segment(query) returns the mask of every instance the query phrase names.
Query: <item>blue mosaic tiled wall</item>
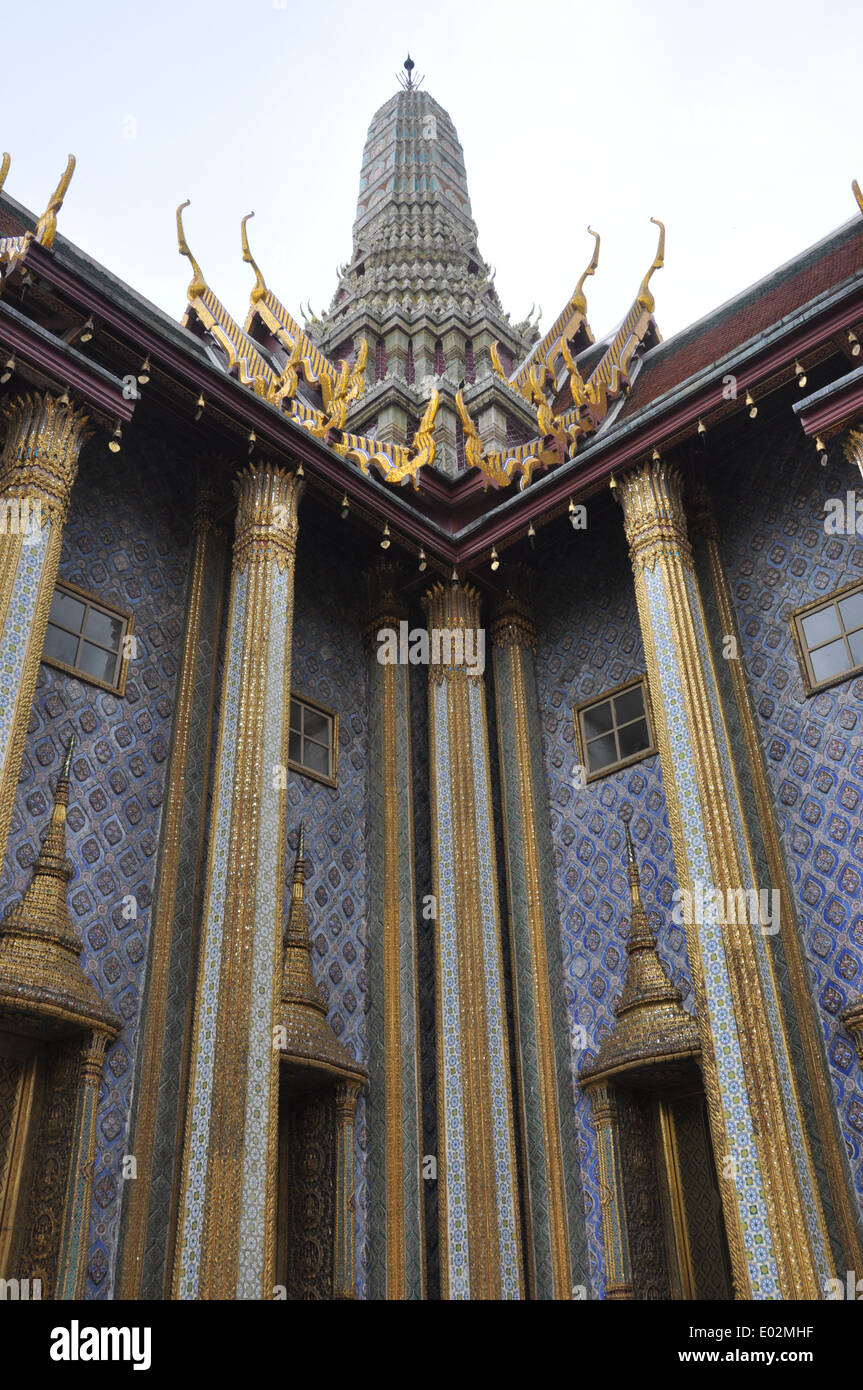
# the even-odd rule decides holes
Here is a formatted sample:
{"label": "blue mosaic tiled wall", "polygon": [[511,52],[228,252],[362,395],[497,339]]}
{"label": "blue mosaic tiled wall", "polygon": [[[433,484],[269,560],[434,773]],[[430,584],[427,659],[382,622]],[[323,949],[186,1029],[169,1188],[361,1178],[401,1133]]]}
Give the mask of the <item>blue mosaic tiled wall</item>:
{"label": "blue mosaic tiled wall", "polygon": [[[288,876],[292,873],[298,823],[305,821],[306,899],[310,914],[314,972],[328,996],[328,1019],[334,1031],[355,1058],[367,1064],[368,979],[366,962],[368,889],[366,830],[368,791],[368,704],[362,640],[362,594],[356,579],[359,568],[339,551],[339,565],[334,564],[331,538],[319,534],[301,509],[296,575],[292,671],[292,690],[337,711],[340,720],[336,789],[291,771],[288,782]],[[366,1104],[362,1096],[357,1106],[355,1178],[358,1296],[366,1296],[369,1256]]]}
{"label": "blue mosaic tiled wall", "polygon": [[[602,500],[589,504],[587,530],[555,529],[553,549],[538,557],[535,591],[538,643],[536,668],[561,936],[561,956],[570,1030],[579,1025],[587,1031],[587,1054],[594,1056],[603,1035],[614,1026],[613,1005],[622,988],[630,907],[620,812],[632,812],[631,826],[640,868],[644,904],[658,937],[660,954],[688,1009],[692,1004],[684,931],[670,921],[677,884],[658,754],[579,788],[574,773],[579,762],[571,708],[644,671],[644,659],[631,573],[619,511]],[[602,1242],[599,1213],[598,1156],[589,1103],[574,1083],[572,1121],[576,1128],[585,1199],[588,1254],[593,1296],[604,1295]],[[585,1059],[585,1053],[573,1049],[573,1078]]]}
{"label": "blue mosaic tiled wall", "polygon": [[[26,887],[51,806],[51,790],[71,727],[77,734],[68,817],[68,852],[76,873],[69,886],[70,916],[82,940],[84,969],[123,1022],[121,1035],[108,1051],[96,1122],[97,1142],[86,1288],[87,1298],[107,1298],[112,1291],[121,1200],[121,1159],[125,1146],[160,821],[181,645],[191,509],[177,465],[159,446],[131,442],[117,458],[107,452],[103,441],[84,447],[64,539],[58,575],[134,613],[137,647],[123,700],[44,664],[40,670],[0,889],[0,911]],[[138,900],[138,920],[123,918],[122,898],[130,893]]]}
{"label": "blue mosaic tiled wall", "polygon": [[764,440],[753,429],[750,442],[741,441],[723,474],[710,479],[720,523],[721,542],[742,639],[743,654],[805,951],[827,1046],[832,1083],[859,1196],[863,1201],[863,1090],[854,1047],[837,1016],[844,1005],[863,989],[863,830],[860,816],[863,788],[863,679],[847,680],[809,698],[806,694],[787,618],[794,609],[863,577],[863,536],[824,533],[824,502],[861,486],[859,474],[843,458],[837,441],[824,468],[818,465],[812,443],[803,439],[795,419],[785,425],[768,422]]}

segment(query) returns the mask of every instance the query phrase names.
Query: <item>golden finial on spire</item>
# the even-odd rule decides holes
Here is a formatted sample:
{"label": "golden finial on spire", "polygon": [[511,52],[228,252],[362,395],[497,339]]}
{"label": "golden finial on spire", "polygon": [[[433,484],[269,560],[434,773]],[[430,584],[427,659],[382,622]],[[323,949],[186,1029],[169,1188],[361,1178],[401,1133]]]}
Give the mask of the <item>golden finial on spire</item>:
{"label": "golden finial on spire", "polygon": [[203,294],[207,287],[203,273],[192,253],[185,238],[182,217],[183,210],[190,205],[190,200],[186,200],[178,207],[176,215],[177,223],[178,252],[187,257],[193,267],[193,278],[188,287],[187,296],[190,301]]}
{"label": "golden finial on spire", "polygon": [[586,278],[594,274],[597,267],[600,245],[600,235],[589,226],[587,230],[595,239],[595,244],[591,261],[580,278],[573,296],[573,306],[585,314],[587,306],[583,287]]}
{"label": "golden finial on spire", "polygon": [[75,155],[69,154],[66,168],[44,212],[38,221],[34,233],[34,239],[47,249],[52,247],[54,241],[57,225],[57,214],[62,206],[67,191],[76,165]]}
{"label": "golden finial on spire", "polygon": [[11,163],[11,157],[8,153],[4,152],[0,161],[0,190],[1,192]]}
{"label": "golden finial on spire", "polygon": [[292,899],[302,901],[304,897],[305,867],[304,844],[304,822],[300,821],[298,837],[298,844],[293,873],[293,882]]}
{"label": "golden finial on spire", "polygon": [[[852,190],[861,213],[863,213],[863,194],[857,181],[855,178],[852,182]],[[0,180],[0,185],[2,185],[2,180]]]}
{"label": "golden finial on spire", "polygon": [[246,228],[246,222],[255,215],[252,211],[244,217],[241,222],[242,256],[243,262],[251,265],[256,277],[256,282],[251,292],[250,299],[251,304],[254,305],[266,296],[267,290],[266,284],[259,268],[251,253]]}
{"label": "golden finial on spire", "polygon": [[643,280],[636,301],[645,308],[651,314],[655,307],[655,299],[648,287],[652,274],[664,266],[665,238],[665,225],[657,219],[651,217],[650,221],[660,228],[659,241],[656,255]]}

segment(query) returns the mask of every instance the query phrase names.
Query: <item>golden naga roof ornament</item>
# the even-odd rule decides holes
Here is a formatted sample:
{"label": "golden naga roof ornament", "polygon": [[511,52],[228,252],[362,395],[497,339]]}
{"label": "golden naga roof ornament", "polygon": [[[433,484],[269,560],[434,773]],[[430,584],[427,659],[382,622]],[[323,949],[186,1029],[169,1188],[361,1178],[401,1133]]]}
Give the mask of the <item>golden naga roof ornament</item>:
{"label": "golden naga roof ornament", "polygon": [[242,258],[244,262],[250,264],[256,277],[256,281],[250,295],[250,303],[254,306],[267,295],[267,287],[262,274],[250,251],[246,227],[248,220],[255,216],[254,212],[250,212],[241,221]]}
{"label": "golden naga roof ornament", "polygon": [[434,463],[436,452],[434,436],[435,419],[439,402],[439,392],[433,388],[424,414],[409,448],[392,444],[385,446],[373,439],[346,433],[342,442],[334,445],[334,450],[348,461],[355,463],[366,476],[370,476],[370,466],[375,466],[386,483],[402,485],[410,478],[415,491],[419,489],[418,474],[423,465],[431,467]]}
{"label": "golden naga roof ornament", "polygon": [[75,155],[69,154],[66,168],[44,212],[37,222],[33,238],[48,250],[52,247],[57,229],[57,214],[61,208],[73,174],[76,166]]}
{"label": "golden naga roof ornament", "polygon": [[655,298],[648,288],[650,279],[655,271],[663,267],[664,263],[665,241],[665,225],[657,219],[651,217],[650,221],[660,228],[659,241],[656,255],[642,281],[636,302],[644,308],[648,313],[652,313],[655,307]]}
{"label": "golden naga roof ornament", "polygon": [[11,157],[8,152],[4,152],[0,161],[0,191],[2,191],[11,163]]}
{"label": "golden naga roof ornament", "polygon": [[480,434],[466,407],[461,389],[456,392],[455,400],[456,408],[460,418],[464,433],[465,441],[465,459],[467,468],[477,467],[481,466],[483,454],[483,447]]}
{"label": "golden naga roof ornament", "polygon": [[[856,178],[852,182],[852,188],[858,207],[863,215],[863,194]],[[2,186],[2,179],[0,179],[0,186]]]}
{"label": "golden naga roof ornament", "polygon": [[178,252],[189,259],[193,269],[193,278],[187,289],[187,298],[191,301],[200,296],[206,291],[207,285],[202,271],[191,251],[185,237],[182,218],[183,210],[190,205],[190,200],[186,199],[177,209],[176,217],[177,225]]}
{"label": "golden naga roof ornament", "polygon": [[587,232],[595,238],[595,244],[591,260],[578,282],[571,301],[572,308],[586,315],[587,307],[586,297],[584,293],[584,281],[595,273],[598,263],[600,244],[600,236],[588,225]]}

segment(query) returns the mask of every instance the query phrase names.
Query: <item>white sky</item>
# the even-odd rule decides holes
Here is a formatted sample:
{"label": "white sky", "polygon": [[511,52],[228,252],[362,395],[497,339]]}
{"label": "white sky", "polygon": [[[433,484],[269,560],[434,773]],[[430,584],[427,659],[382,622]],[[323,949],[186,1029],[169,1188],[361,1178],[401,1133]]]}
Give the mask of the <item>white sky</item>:
{"label": "white sky", "polygon": [[62,233],[177,318],[182,313],[190,268],[176,253],[174,209],[187,196],[186,234],[213,290],[242,321],[253,279],[240,257],[239,219],[253,209],[250,242],[267,281],[295,314],[308,297],[317,311],[330,303],[337,265],[349,258],[362,148],[371,114],[392,94],[408,47],[429,90],[450,112],[462,141],[481,251],[497,269],[497,289],[516,322],[537,302],[547,328],[566,301],[593,248],[587,222],[603,235],[599,271],[587,285],[590,322],[598,335],[614,327],[626,310],[656,247],[652,214],[667,225],[666,268],[653,279],[659,325],[666,338],[855,215],[851,178],[863,179],[859,0],[729,0],[710,5],[694,0],[618,0],[617,4],[459,0],[154,0],[136,6],[103,0],[32,0],[5,9],[0,36],[0,148],[13,156],[6,192],[41,213],[71,150],[79,163],[58,224]]}

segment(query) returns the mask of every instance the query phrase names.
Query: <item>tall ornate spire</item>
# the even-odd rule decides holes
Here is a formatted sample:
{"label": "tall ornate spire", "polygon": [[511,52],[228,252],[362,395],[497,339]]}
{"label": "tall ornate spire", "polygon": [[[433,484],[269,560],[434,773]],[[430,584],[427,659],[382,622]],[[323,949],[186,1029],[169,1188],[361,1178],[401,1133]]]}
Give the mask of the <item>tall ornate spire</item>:
{"label": "tall ornate spire", "polygon": [[69,798],[71,761],[75,738],[72,733],[55,789],[52,815],[29,884],[21,900],[9,906],[0,927],[0,1006],[20,1011],[44,1013],[61,1020],[115,1032],[119,1024],[79,965],[81,947],[70,922],[67,900],[67,884],[75,872],[66,855],[66,815]]}
{"label": "tall ornate spire", "polygon": [[279,1045],[284,1061],[314,1066],[326,1071],[365,1078],[366,1073],[335,1035],[326,1018],[327,1009],[323,994],[315,980],[312,967],[307,908],[304,899],[306,864],[304,849],[304,824],[301,822],[293,876],[288,921],[284,939],[285,951],[279,1013],[280,1036]]}
{"label": "tall ornate spire", "polygon": [[627,962],[622,993],[614,1009],[617,1021],[612,1032],[603,1039],[596,1058],[581,1069],[580,1080],[595,1079],[606,1074],[638,1069],[656,1063],[699,1054],[699,1042],[696,1022],[682,1007],[680,991],[673,985],[657,952],[657,943],[642,902],[639,871],[629,826],[625,821],[625,853],[631,905],[631,919],[627,947]]}

